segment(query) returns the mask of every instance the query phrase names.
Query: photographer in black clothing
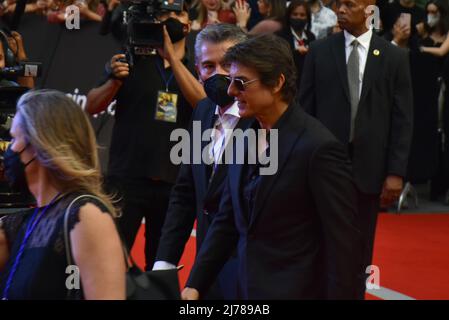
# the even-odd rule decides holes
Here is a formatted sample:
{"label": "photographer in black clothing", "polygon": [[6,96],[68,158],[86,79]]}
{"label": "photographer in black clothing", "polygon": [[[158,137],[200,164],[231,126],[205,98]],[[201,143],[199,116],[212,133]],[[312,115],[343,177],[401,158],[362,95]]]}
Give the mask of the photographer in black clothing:
{"label": "photographer in black clothing", "polygon": [[170,142],[170,135],[173,130],[179,128],[187,128],[194,105],[205,96],[203,88],[193,75],[195,62],[187,57],[185,36],[190,32],[190,23],[187,11],[177,12],[165,12],[157,17],[164,25],[164,47],[157,50],[158,54],[146,56],[135,56],[132,69],[124,60],[126,55],[122,54],[113,56],[110,63],[111,72],[109,78],[100,86],[91,90],[88,95],[86,110],[92,114],[104,111],[115,98],[117,102],[115,113],[115,125],[113,130],[106,183],[109,190],[117,193],[121,202],[122,216],[119,220],[119,224],[128,246],[131,248],[143,217],[145,217],[145,234],[146,240],[145,251],[147,268],[152,268],[167,208],[170,191],[179,170],[170,160],[170,151],[175,142]]}

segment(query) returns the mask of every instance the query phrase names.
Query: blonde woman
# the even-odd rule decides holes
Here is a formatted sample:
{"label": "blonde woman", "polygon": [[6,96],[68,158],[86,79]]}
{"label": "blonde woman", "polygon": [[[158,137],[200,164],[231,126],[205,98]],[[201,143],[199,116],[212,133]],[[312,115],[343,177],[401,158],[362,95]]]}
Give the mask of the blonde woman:
{"label": "blonde woman", "polygon": [[[116,213],[108,196],[103,193],[101,186],[101,180],[95,135],[88,119],[80,107],[62,93],[50,90],[39,90],[26,93],[20,98],[10,132],[12,141],[4,157],[5,174],[15,188],[28,189],[36,199],[36,208],[32,208],[21,213],[7,216],[1,220],[0,233],[0,294],[2,299],[65,299],[71,287],[76,296],[87,299],[125,299],[125,277],[126,267],[120,239],[112,218]],[[78,196],[88,194],[98,197],[101,201],[90,198],[84,198],[75,203],[69,213],[68,226],[72,257],[75,265],[68,269],[65,251],[63,220],[68,205]],[[80,285],[78,290],[77,275],[79,271]]]}

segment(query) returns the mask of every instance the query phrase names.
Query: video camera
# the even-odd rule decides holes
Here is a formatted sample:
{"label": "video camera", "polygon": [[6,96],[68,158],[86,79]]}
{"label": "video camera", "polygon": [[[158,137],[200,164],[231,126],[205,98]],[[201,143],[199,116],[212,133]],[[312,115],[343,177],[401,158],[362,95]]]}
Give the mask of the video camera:
{"label": "video camera", "polygon": [[132,58],[136,55],[149,55],[154,54],[155,49],[163,46],[163,25],[157,20],[157,16],[167,12],[180,12],[183,10],[184,0],[124,0],[121,2],[129,3],[129,7],[124,12],[123,23],[127,28],[127,60],[132,66]]}
{"label": "video camera", "polygon": [[28,207],[34,203],[34,199],[29,193],[25,194],[21,191],[12,189],[9,184],[4,175],[3,159],[5,151],[10,143],[11,139],[9,132],[16,110],[16,104],[21,95],[27,92],[30,88],[13,86],[11,87],[0,87],[0,211],[4,208],[24,208]]}
{"label": "video camera", "polygon": [[40,77],[42,72],[42,63],[32,62],[20,62],[19,64],[11,67],[7,67],[0,69],[0,78],[5,78],[10,79],[8,78],[23,77]]}

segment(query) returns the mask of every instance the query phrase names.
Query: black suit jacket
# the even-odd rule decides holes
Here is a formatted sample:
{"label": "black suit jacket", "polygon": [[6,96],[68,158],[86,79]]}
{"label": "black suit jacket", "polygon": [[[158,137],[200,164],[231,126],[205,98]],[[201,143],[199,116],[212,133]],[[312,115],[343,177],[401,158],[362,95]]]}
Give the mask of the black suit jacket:
{"label": "black suit jacket", "polygon": [[344,148],[323,125],[293,103],[278,122],[278,170],[274,175],[261,177],[255,200],[255,208],[250,221],[244,213],[242,187],[244,164],[233,164],[228,166],[228,177],[219,212],[211,226],[191,272],[187,286],[198,289],[201,294],[206,291],[229,254],[237,247],[239,268],[239,287],[240,299],[323,299],[354,298],[354,285],[360,257],[359,233],[353,224],[356,212],[355,187],[352,181],[349,164]]}
{"label": "black suit jacket", "polygon": [[[219,202],[224,188],[224,183],[227,172],[226,165],[219,165],[209,184],[212,167],[202,162],[199,164],[193,164],[193,139],[196,138],[192,132],[192,127],[190,130],[191,142],[191,152],[190,159],[192,164],[182,164],[177,179],[176,183],[172,189],[167,213],[157,254],[156,261],[160,260],[169,262],[176,265],[179,261],[183,253],[185,244],[189,238],[194,224],[195,219],[197,219],[196,235],[197,253],[200,248],[209,227],[218,209]],[[216,106],[210,99],[206,98],[199,102],[192,115],[192,121],[201,121],[201,136],[204,131],[213,127],[216,119],[215,112]],[[250,121],[241,118],[235,128],[244,128]],[[202,141],[201,144],[203,150],[209,142]]]}
{"label": "black suit jacket", "polygon": [[[353,142],[353,172],[355,181],[358,187],[363,193],[376,194],[380,193],[386,174],[392,174],[405,177],[412,134],[413,112],[413,100],[408,55],[406,51],[396,47],[373,33],[368,53],[363,82],[362,91],[355,123],[355,130]],[[342,32],[322,40],[313,42],[307,55],[303,71],[299,97],[301,105],[312,115],[321,121],[339,140],[345,144],[349,143],[350,119],[350,103],[345,54],[345,38]]]}

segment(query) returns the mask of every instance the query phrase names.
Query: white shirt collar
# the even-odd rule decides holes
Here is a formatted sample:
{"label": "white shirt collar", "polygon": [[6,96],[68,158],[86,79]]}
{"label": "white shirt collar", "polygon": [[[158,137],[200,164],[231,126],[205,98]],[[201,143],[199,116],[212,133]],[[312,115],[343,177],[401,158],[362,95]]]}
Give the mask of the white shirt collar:
{"label": "white shirt collar", "polygon": [[359,43],[364,49],[368,50],[371,41],[372,35],[372,29],[369,29],[368,31],[358,37],[357,38],[345,30],[344,29],[345,42],[345,46],[346,48],[350,47],[353,40],[357,39]]}
{"label": "white shirt collar", "polygon": [[302,40],[306,40],[308,39],[306,33],[304,29],[300,35],[299,36],[293,28],[291,28],[292,35],[293,35],[295,39],[299,41]]}
{"label": "white shirt collar", "polygon": [[[229,116],[233,117],[240,118],[239,112],[238,103],[236,100],[225,112],[221,117]],[[216,115],[220,116],[219,109],[220,108],[218,105],[216,106],[215,115]]]}

